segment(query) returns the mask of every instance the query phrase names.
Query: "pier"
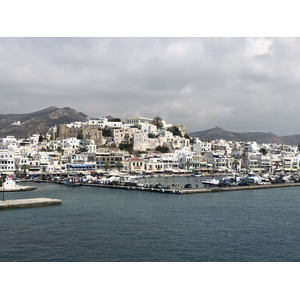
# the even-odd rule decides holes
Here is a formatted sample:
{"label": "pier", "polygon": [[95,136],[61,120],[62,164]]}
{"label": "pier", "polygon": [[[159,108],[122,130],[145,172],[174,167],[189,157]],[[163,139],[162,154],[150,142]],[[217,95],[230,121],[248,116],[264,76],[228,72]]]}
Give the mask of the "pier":
{"label": "pier", "polygon": [[26,199],[10,200],[0,201],[0,210],[8,209],[23,208],[41,207],[45,206],[60,205],[62,204],[62,200],[57,199],[43,198],[35,198],[31,199]]}
{"label": "pier", "polygon": [[248,190],[263,189],[278,188],[295,187],[300,186],[300,183],[285,183],[281,184],[267,184],[259,185],[239,186],[219,187],[203,188],[189,189],[185,189],[181,190],[180,194],[192,194],[199,193],[218,192],[235,191]]}
{"label": "pier", "polygon": [[35,186],[18,186],[20,185],[17,186],[8,188],[4,188],[4,191],[2,186],[1,188],[0,186],[0,192],[14,192],[27,191],[31,191],[37,189]]}
{"label": "pier", "polygon": [[129,190],[141,191],[154,192],[166,193],[177,194],[190,194],[203,193],[216,192],[237,191],[248,190],[263,189],[278,188],[295,187],[299,187],[300,183],[284,183],[280,184],[267,184],[257,185],[239,186],[217,187],[211,187],[207,188],[205,187],[182,189],[171,188],[167,189],[149,188],[134,186],[120,186],[116,185],[90,184],[81,184],[84,186],[90,186],[104,188],[120,189]]}

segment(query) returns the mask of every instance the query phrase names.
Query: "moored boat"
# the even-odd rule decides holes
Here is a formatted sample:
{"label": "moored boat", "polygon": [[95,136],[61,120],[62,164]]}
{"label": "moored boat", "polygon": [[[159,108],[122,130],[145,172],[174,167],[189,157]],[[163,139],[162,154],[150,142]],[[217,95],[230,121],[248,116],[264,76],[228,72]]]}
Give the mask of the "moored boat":
{"label": "moored boat", "polygon": [[202,184],[206,186],[218,186],[219,184],[219,180],[218,180],[214,178],[210,179],[208,179],[201,181]]}
{"label": "moored boat", "polygon": [[70,186],[77,186],[81,185],[81,184],[78,179],[79,178],[73,178],[71,177],[64,181],[64,184]]}

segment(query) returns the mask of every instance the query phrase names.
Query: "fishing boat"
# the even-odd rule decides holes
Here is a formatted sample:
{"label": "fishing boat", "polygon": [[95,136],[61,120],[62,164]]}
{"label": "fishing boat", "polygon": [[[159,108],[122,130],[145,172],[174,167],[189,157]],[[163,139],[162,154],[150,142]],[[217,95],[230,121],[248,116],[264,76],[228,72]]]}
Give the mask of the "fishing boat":
{"label": "fishing boat", "polygon": [[78,179],[79,178],[75,178],[71,177],[64,181],[64,184],[70,186],[77,186],[81,185],[81,184]]}

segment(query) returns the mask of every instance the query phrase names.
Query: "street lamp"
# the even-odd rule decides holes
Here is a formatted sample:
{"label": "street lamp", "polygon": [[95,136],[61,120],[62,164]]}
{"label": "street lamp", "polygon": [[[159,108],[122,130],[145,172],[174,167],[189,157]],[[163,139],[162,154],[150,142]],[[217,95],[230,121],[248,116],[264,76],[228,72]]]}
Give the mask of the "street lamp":
{"label": "street lamp", "polygon": [[4,176],[5,175],[1,174],[2,180],[2,184],[3,198],[3,202],[4,200]]}

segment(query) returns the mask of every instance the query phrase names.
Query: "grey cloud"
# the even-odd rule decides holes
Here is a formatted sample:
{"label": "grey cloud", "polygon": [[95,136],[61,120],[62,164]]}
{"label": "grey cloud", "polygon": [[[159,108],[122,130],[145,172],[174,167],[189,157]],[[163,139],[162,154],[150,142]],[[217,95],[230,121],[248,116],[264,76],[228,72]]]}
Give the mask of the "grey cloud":
{"label": "grey cloud", "polygon": [[291,134],[298,133],[298,103],[300,72],[300,40],[296,38],[247,39],[241,38],[10,38],[0,38],[0,91],[1,113],[18,113],[34,111],[52,105],[60,107],[68,106],[94,117],[110,114],[123,118],[140,115],[147,117],[161,116],[171,123],[185,123],[189,131],[202,130],[221,124],[224,129],[242,132],[245,127],[249,131],[272,131],[277,134]]}

